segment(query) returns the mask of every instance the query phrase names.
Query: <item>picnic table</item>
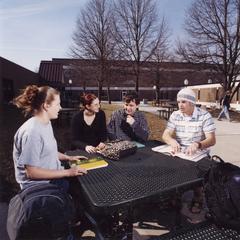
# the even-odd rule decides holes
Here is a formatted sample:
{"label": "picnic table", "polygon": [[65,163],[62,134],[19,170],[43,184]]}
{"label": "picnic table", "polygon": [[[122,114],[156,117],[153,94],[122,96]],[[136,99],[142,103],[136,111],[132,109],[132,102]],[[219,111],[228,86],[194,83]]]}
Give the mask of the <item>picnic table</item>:
{"label": "picnic table", "polygon": [[154,240],[191,240],[189,239],[198,240],[205,240],[209,239],[216,240],[228,240],[232,239],[236,240],[240,240],[240,235],[239,231],[234,230],[222,227],[218,227],[209,221],[205,221],[205,222],[187,228],[179,229],[178,231],[174,232],[167,233],[157,237],[153,237],[149,239]]}
{"label": "picnic table", "polygon": [[178,109],[178,107],[174,105],[169,104],[164,106],[163,106],[157,110],[159,114],[159,117],[168,120],[173,111],[179,110]]}
{"label": "picnic table", "polygon": [[[80,189],[82,195],[85,208],[85,213],[94,225],[98,239],[116,239],[120,238],[117,234],[124,233],[127,239],[132,239],[132,235],[133,223],[137,221],[134,214],[142,204],[147,204],[156,201],[161,202],[161,199],[165,199],[173,196],[180,195],[185,191],[201,185],[203,181],[203,176],[207,168],[200,168],[198,163],[158,153],[152,151],[151,147],[156,146],[156,143],[147,143],[148,147],[139,148],[135,154],[124,158],[119,161],[106,160],[109,164],[107,167],[91,170],[86,175],[79,177]],[[176,208],[176,224],[180,224],[180,209]],[[69,155],[87,154],[80,151],[68,151]],[[204,159],[204,165],[206,161],[208,167],[208,160]]]}
{"label": "picnic table", "polygon": [[168,104],[169,101],[172,101],[169,99],[159,99],[159,104],[160,106],[164,106]]}

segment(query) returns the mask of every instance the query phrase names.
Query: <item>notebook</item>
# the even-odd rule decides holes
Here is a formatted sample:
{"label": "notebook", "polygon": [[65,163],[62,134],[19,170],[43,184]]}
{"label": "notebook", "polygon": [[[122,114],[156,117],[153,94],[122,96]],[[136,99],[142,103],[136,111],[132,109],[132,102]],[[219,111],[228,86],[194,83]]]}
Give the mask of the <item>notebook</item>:
{"label": "notebook", "polygon": [[193,161],[195,162],[207,156],[207,150],[200,150],[196,152],[196,153],[192,155],[188,155],[186,154],[182,151],[178,152],[174,154],[172,152],[172,147],[166,144],[164,145],[162,145],[152,148],[153,151],[162,153],[167,155],[176,156],[184,159]]}
{"label": "notebook", "polygon": [[145,145],[141,143],[136,141],[131,141],[138,147],[136,148],[141,148],[145,147]]}
{"label": "notebook", "polygon": [[71,163],[71,167],[78,166],[87,170],[90,170],[104,167],[108,166],[108,163],[103,159],[99,157],[95,157],[93,158],[88,159],[73,161]]}

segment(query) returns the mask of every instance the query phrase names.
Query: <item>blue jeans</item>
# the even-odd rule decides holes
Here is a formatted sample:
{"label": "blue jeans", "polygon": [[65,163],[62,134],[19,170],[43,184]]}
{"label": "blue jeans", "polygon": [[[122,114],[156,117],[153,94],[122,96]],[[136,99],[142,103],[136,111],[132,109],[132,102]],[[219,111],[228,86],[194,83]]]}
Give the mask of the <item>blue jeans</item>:
{"label": "blue jeans", "polygon": [[228,120],[230,120],[229,112],[227,106],[223,105],[223,107],[218,117],[218,119],[222,118],[222,115],[225,115]]}
{"label": "blue jeans", "polygon": [[63,178],[59,179],[54,179],[49,182],[56,185],[60,188],[65,192],[68,192],[69,188],[69,184],[68,180],[67,180]]}

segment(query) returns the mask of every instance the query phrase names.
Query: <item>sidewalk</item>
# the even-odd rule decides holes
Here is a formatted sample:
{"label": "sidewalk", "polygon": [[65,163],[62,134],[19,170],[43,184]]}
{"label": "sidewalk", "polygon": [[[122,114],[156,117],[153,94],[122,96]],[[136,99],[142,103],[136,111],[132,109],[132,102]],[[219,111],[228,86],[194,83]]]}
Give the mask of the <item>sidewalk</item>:
{"label": "sidewalk", "polygon": [[219,156],[225,161],[230,162],[236,165],[240,166],[240,140],[239,142],[240,136],[240,123],[238,122],[229,122],[224,120],[222,121],[217,121],[217,119],[213,119],[216,125],[216,145],[212,147],[211,154],[211,155],[215,154]]}

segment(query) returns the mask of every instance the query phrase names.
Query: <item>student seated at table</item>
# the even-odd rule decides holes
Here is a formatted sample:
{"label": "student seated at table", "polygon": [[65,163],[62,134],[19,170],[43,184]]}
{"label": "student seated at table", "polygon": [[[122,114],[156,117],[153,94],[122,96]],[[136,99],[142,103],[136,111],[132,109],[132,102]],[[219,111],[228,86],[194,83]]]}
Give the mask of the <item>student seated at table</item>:
{"label": "student seated at table", "polygon": [[123,109],[120,109],[113,112],[109,123],[107,127],[108,135],[109,139],[112,140],[120,139],[121,140],[129,140],[143,142],[147,141],[149,133],[148,125],[145,117],[143,113],[137,110],[140,102],[140,101],[136,92],[128,92],[125,96],[124,100],[125,100],[124,104]]}
{"label": "student seated at table", "polygon": [[[209,112],[198,107],[196,107],[196,97],[194,92],[189,88],[184,88],[177,93],[177,99],[179,110],[172,113],[170,117],[168,122],[167,127],[164,132],[162,137],[165,142],[172,147],[173,154],[180,151],[185,148],[184,153],[190,155],[195,154],[199,150],[206,150],[206,157],[209,152],[209,147],[213,146],[216,142],[215,135],[215,126],[212,118]],[[198,188],[194,190],[194,197],[190,209],[194,213],[198,213],[201,211],[203,200],[202,189]]]}
{"label": "student seated at table", "polygon": [[72,149],[81,149],[86,151],[89,153],[93,153],[99,150],[104,148],[105,146],[104,142],[107,140],[106,119],[105,113],[100,108],[99,99],[93,94],[89,93],[87,94],[83,94],[81,98],[81,102],[84,109],[79,111],[73,118],[71,123],[72,137]]}
{"label": "student seated at table", "polygon": [[15,168],[16,181],[20,184],[21,189],[26,188],[33,184],[48,182],[54,183],[67,192],[69,189],[69,183],[66,179],[66,177],[71,177],[85,174],[86,170],[79,167],[76,167],[68,169],[64,169],[61,165],[61,161],[68,160],[77,160],[83,157],[81,156],[71,156],[58,152],[57,144],[53,132],[51,121],[52,119],[56,119],[61,108],[60,103],[60,93],[56,90],[48,86],[37,87],[36,85],[31,85],[26,87],[20,95],[13,100],[13,102],[18,108],[23,109],[25,115],[31,116],[17,131],[14,137],[13,153],[13,157]]}

